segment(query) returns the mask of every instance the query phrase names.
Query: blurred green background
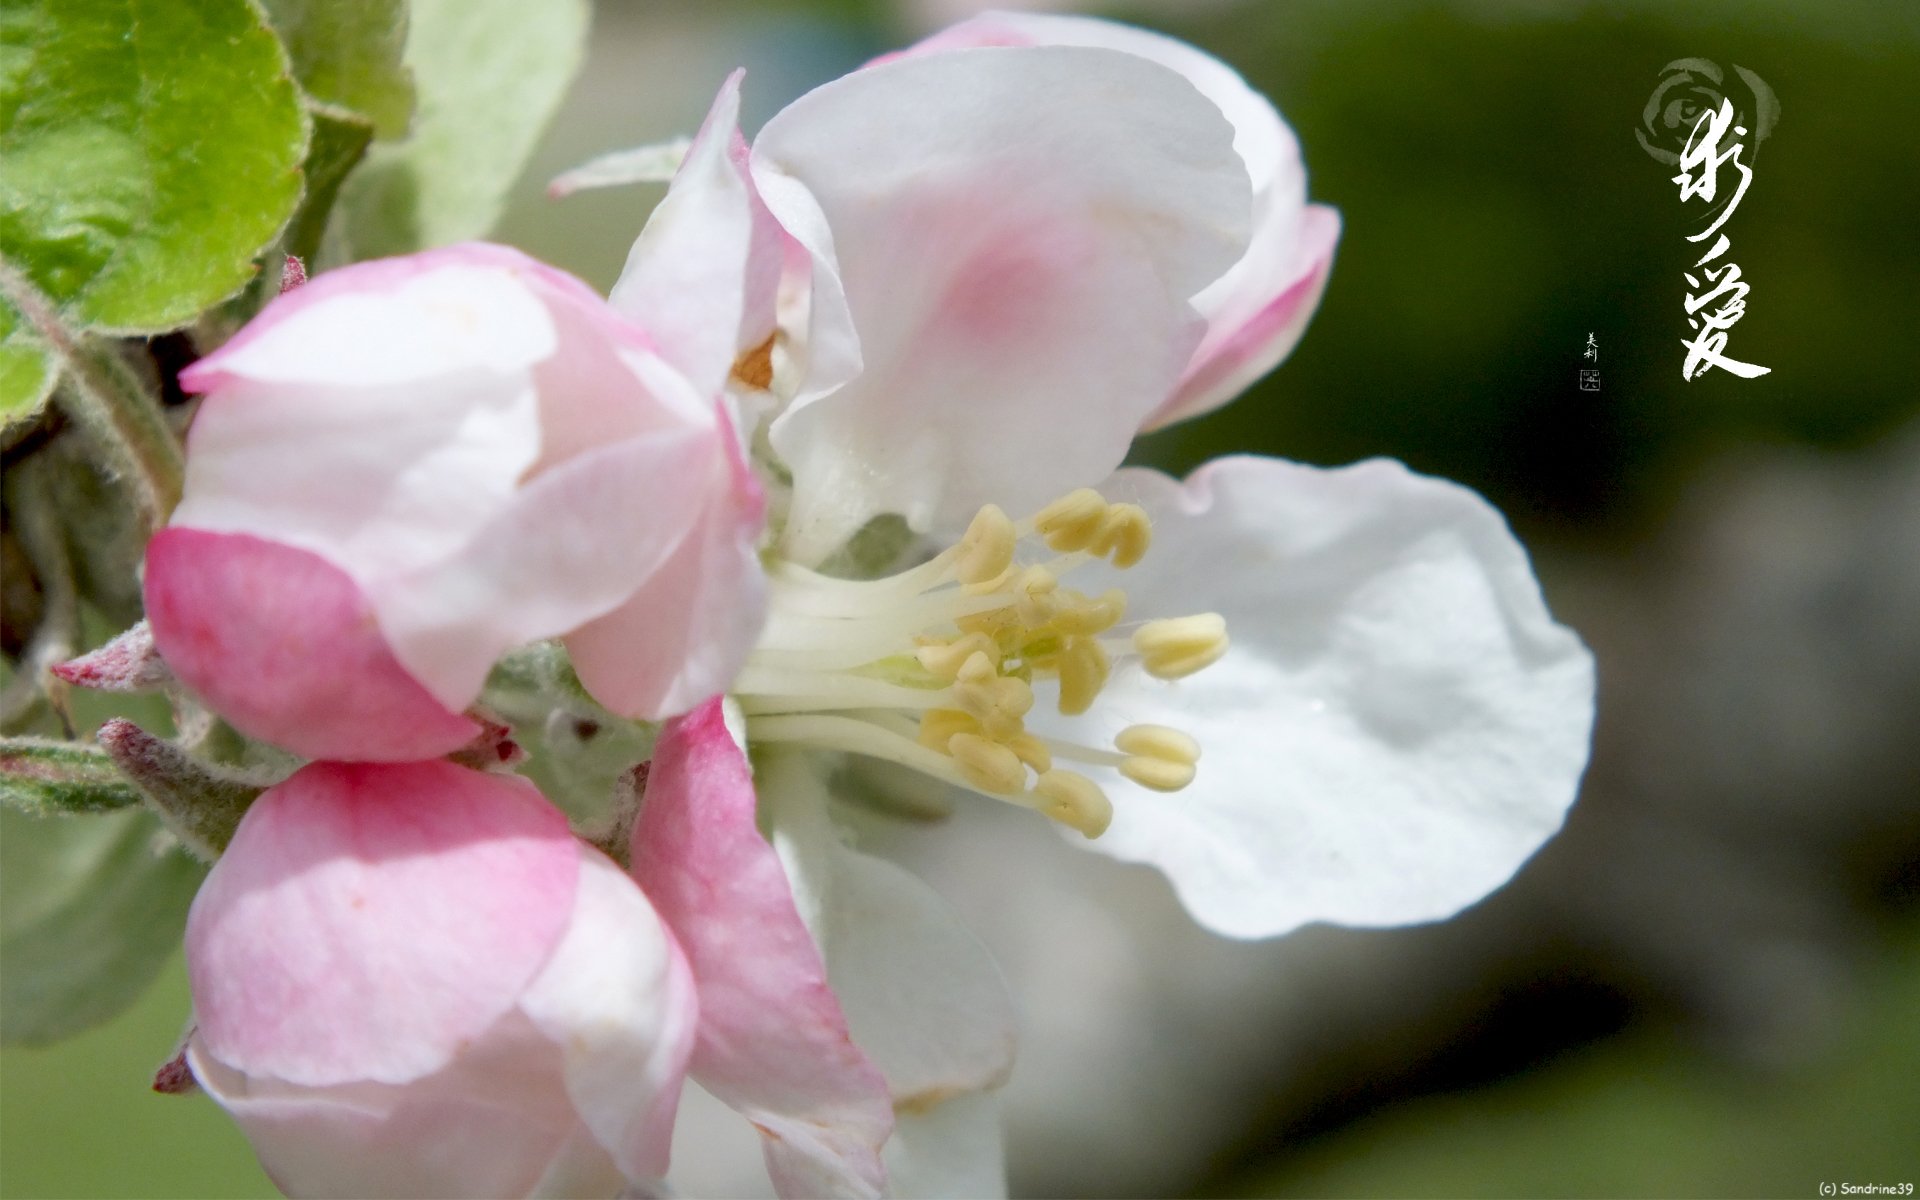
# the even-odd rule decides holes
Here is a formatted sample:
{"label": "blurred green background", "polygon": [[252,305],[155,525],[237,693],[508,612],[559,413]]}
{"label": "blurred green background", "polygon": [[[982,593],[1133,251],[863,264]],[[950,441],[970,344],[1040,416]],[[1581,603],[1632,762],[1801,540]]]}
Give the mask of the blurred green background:
{"label": "blurred green background", "polygon": [[[1290,363],[1228,410],[1154,437],[1138,457],[1177,470],[1241,449],[1331,464],[1381,454],[1475,486],[1500,505],[1535,552],[1549,600],[1596,648],[1603,686],[1595,765],[1569,828],[1507,891],[1447,926],[1379,934],[1311,930],[1281,946],[1207,951],[1230,968],[1141,992],[1141,1012],[1185,1014],[1211,989],[1260,1051],[1158,1078],[1144,1064],[1119,1096],[1049,1084],[1085,1110],[1052,1116],[1071,1137],[1012,1136],[1016,1194],[1815,1196],[1818,1182],[1920,1183],[1920,739],[1920,446],[1915,378],[1920,4],[1551,3],[1546,0],[1168,2],[1105,11],[1184,37],[1228,60],[1277,102],[1302,139],[1313,197],[1339,207],[1346,229],[1321,313]],[[608,286],[658,188],[544,200],[545,178],[598,152],[692,130],[726,69],[745,63],[749,129],[797,93],[960,12],[957,2],[604,3],[586,67],[498,236]],[[179,1033],[187,997],[177,962],[135,1011],[60,1047],[0,1051],[0,1192],[11,1197],[272,1195],[241,1139],[205,1100],[156,1097],[144,1085]],[[1728,352],[1773,368],[1764,378],[1681,380],[1685,235],[1694,216],[1632,134],[1664,63],[1692,55],[1747,66],[1772,85],[1783,112],[1727,233],[1752,294]],[[1164,1143],[1118,1133],[1160,1098],[1193,1115],[1159,1123]],[[1575,386],[1588,334],[1599,344],[1600,392]],[[995,942],[986,900],[955,899]]]}

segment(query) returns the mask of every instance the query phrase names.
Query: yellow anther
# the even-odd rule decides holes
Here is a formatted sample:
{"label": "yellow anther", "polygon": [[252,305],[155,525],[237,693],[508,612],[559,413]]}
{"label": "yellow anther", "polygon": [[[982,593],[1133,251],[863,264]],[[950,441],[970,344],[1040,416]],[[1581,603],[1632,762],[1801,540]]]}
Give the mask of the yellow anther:
{"label": "yellow anther", "polygon": [[1060,682],[1058,709],[1064,715],[1077,715],[1087,712],[1110,675],[1111,663],[1104,649],[1095,640],[1078,638],[1073,640],[1061,651],[1057,666]]}
{"label": "yellow anther", "polygon": [[1008,739],[1004,744],[1016,754],[1021,760],[1037,772],[1044,773],[1052,769],[1052,754],[1046,744],[1033,734],[1022,732]]}
{"label": "yellow anther", "polygon": [[773,359],[774,348],[777,334],[770,334],[760,345],[739,355],[732,367],[731,377],[752,389],[765,390],[771,387],[775,373]]}
{"label": "yellow anther", "polygon": [[1097,599],[1089,600],[1075,593],[1075,603],[1056,612],[1052,621],[1053,628],[1065,636],[1091,636],[1105,631],[1123,619],[1126,608],[1125,592],[1112,588]]}
{"label": "yellow anther", "polygon": [[1001,633],[1017,629],[1021,623],[1019,615],[1012,606],[956,618],[954,623],[965,633],[982,633],[989,638],[997,638]]}
{"label": "yellow anther", "polygon": [[921,744],[946,753],[951,738],[958,733],[978,734],[981,728],[978,720],[968,713],[954,709],[930,709],[923,714],[920,721],[918,739]]}
{"label": "yellow anther", "polygon": [[1145,757],[1129,757],[1120,764],[1119,769],[1125,777],[1142,786],[1159,792],[1172,792],[1180,790],[1193,781],[1196,771],[1194,764],[1173,762],[1164,759]]}
{"label": "yellow anther", "polygon": [[992,579],[1006,571],[1012,562],[1017,535],[1014,523],[998,506],[989,504],[979,510],[958,544],[958,557],[955,567],[955,577],[964,584],[976,584]]}
{"label": "yellow anther", "polygon": [[1200,756],[1200,745],[1191,736],[1177,729],[1155,725],[1135,725],[1125,729],[1115,739],[1116,748],[1129,756],[1118,767],[1124,776],[1144,787],[1163,792],[1177,791],[1190,784],[1195,776],[1195,766]]}
{"label": "yellow anther", "polygon": [[1191,616],[1149,622],[1134,632],[1132,643],[1148,672],[1160,679],[1177,679],[1193,673],[1217,661],[1229,647],[1224,617],[1215,613],[1204,613]]}
{"label": "yellow anther", "polygon": [[1032,709],[1034,698],[1031,687],[1025,680],[1014,677],[1003,677],[991,684],[997,709],[1016,718],[1022,717]]}
{"label": "yellow anther", "polygon": [[1109,826],[1112,816],[1112,804],[1094,781],[1074,772],[1063,770],[1049,770],[1040,774],[1033,791],[1043,801],[1039,809],[1048,817],[1080,832],[1090,839],[1099,837]]}
{"label": "yellow anther", "polygon": [[976,649],[967,655],[962,661],[956,672],[956,679],[959,684],[976,687],[988,684],[999,678],[998,664],[988,650]]}
{"label": "yellow anther", "polygon": [[1014,580],[1011,589],[1018,602],[1015,607],[1022,622],[1031,627],[1046,623],[1061,608],[1061,599],[1057,594],[1058,578],[1044,567],[1034,566],[1026,569]]}
{"label": "yellow anther", "polygon": [[969,783],[985,791],[1005,794],[1023,791],[1026,780],[1026,767],[1013,750],[976,734],[960,732],[953,735],[948,744],[948,751]]}
{"label": "yellow anther", "polygon": [[964,666],[976,654],[984,655],[997,664],[998,650],[996,643],[984,633],[971,632],[949,643],[935,642],[921,647],[916,653],[917,660],[930,674],[945,681],[953,681]]}
{"label": "yellow anther", "polygon": [[1187,733],[1178,729],[1159,725],[1142,724],[1126,727],[1115,739],[1115,747],[1125,754],[1153,758],[1190,765],[1198,761],[1201,751],[1199,743]]}
{"label": "yellow anther", "polygon": [[1044,507],[1034,518],[1034,527],[1052,550],[1065,553],[1084,549],[1098,537],[1109,507],[1103,497],[1093,489],[1081,488]]}
{"label": "yellow anther", "polygon": [[1111,555],[1112,564],[1117,568],[1126,569],[1139,562],[1145,555],[1151,545],[1151,522],[1144,509],[1135,504],[1124,503],[1111,506],[1106,512],[1097,534],[1090,546],[1093,553],[1103,556]]}

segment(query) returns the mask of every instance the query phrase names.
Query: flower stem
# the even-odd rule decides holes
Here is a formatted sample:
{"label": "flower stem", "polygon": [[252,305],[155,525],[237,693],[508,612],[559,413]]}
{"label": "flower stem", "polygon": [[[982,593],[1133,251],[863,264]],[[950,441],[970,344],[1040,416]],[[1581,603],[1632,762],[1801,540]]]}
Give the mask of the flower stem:
{"label": "flower stem", "polygon": [[184,472],[183,453],[156,400],[115,352],[69,328],[52,303],[12,264],[0,258],[0,290],[52,350],[61,364],[65,385],[58,393],[58,402],[108,457],[115,472],[129,482],[150,530],[159,528],[180,498]]}

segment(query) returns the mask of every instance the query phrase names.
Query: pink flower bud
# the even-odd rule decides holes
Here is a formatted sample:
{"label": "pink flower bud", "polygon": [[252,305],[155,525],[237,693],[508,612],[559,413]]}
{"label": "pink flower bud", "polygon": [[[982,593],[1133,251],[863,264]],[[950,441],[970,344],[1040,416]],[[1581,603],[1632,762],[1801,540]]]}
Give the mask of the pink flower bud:
{"label": "pink flower bud", "polygon": [[[754,548],[764,508],[720,399],[697,388],[636,327],[578,281],[505,248],[473,244],[341,268],[282,295],[232,341],[181,374],[183,387],[205,394],[189,435],[185,498],[147,554],[146,593],[153,640],[176,677],[240,730],[317,759],[401,762],[449,753],[479,732],[464,716],[500,653],[527,642],[553,637],[590,639],[574,653],[584,679],[618,679],[619,695],[602,698],[628,716],[657,717],[684,710],[722,688],[757,632],[763,600]],[[745,628],[739,649],[693,660],[654,649],[719,622]],[[618,615],[643,606],[649,638],[636,645]]]}
{"label": "pink flower bud", "polygon": [[680,950],[638,888],[608,859],[570,836],[565,819],[524,780],[433,762],[396,765],[312,764],[260,797],[208,878],[188,918],[187,951],[197,1017],[187,1056],[198,1082],[237,1120],[274,1180],[291,1195],[603,1195],[664,1175],[672,1122],[697,1020],[693,984]]}

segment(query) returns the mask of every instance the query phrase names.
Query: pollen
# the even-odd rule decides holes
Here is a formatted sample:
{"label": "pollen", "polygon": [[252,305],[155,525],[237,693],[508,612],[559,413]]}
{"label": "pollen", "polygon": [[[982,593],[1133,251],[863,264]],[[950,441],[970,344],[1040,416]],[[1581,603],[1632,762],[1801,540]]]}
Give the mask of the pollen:
{"label": "pollen", "polygon": [[785,562],[771,565],[772,613],[762,640],[734,686],[752,740],[799,743],[894,761],[957,786],[1034,810],[1089,837],[1098,837],[1112,821],[1113,805],[1100,781],[1061,762],[1156,792],[1176,792],[1195,781],[1201,746],[1183,731],[1159,725],[1129,725],[1105,747],[1045,736],[1029,728],[1039,685],[1051,686],[1058,712],[1068,719],[1095,712],[1112,679],[1130,666],[1158,679],[1181,679],[1217,661],[1227,650],[1226,621],[1217,613],[1180,616],[1125,626],[1129,598],[1121,587],[1090,594],[1065,585],[1072,572],[1099,558],[1124,571],[1152,550],[1152,521],[1137,504],[1112,503],[1093,489],[1077,489],[1019,522],[994,505],[983,506],[951,549],[898,575],[871,581],[832,579]]}

